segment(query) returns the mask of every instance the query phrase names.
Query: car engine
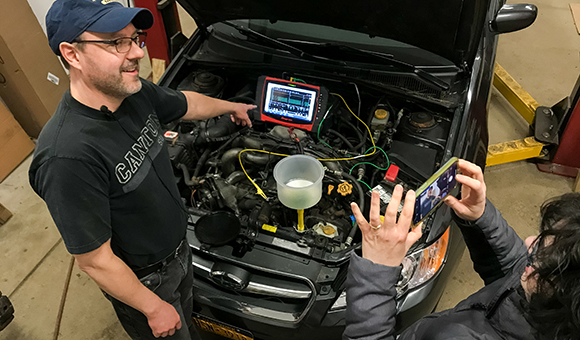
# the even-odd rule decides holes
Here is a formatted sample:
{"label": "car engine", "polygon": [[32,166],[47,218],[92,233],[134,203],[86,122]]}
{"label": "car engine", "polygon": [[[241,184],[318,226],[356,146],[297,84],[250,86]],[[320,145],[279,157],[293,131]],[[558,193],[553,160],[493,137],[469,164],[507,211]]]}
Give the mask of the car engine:
{"label": "car engine", "polygon": [[[381,196],[383,213],[395,184],[401,184],[406,190],[415,189],[439,167],[443,157],[455,109],[416,100],[412,101],[394,93],[390,95],[367,84],[348,83],[312,76],[273,71],[267,75],[295,82],[323,86],[328,89],[329,95],[324,114],[317,129],[308,131],[256,119],[257,112],[249,112],[254,123],[252,128],[235,125],[227,115],[205,121],[178,121],[166,127],[165,137],[182,197],[192,216],[202,217],[213,211],[226,211],[236,216],[240,226],[226,242],[233,246],[233,256],[241,257],[256,245],[258,234],[276,235],[282,248],[298,250],[301,246],[315,249],[313,257],[323,259],[357,245],[361,241],[349,203],[356,202],[366,216],[371,189],[379,190]],[[316,205],[304,211],[304,231],[298,230],[298,212],[281,204],[278,198],[273,172],[275,165],[286,155],[306,154],[320,160],[325,171],[322,183],[322,197]],[[261,74],[246,70],[228,70],[221,68],[193,72],[181,80],[177,89],[197,92],[212,97],[249,104],[256,104],[256,85]],[[227,235],[229,225],[219,232]],[[429,229],[429,223],[424,223],[424,229]]]}

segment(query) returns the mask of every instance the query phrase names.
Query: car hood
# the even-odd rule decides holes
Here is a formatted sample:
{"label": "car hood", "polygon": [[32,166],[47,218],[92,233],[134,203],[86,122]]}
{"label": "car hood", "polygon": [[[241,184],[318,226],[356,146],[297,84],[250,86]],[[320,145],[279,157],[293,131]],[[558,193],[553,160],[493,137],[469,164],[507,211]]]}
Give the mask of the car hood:
{"label": "car hood", "polygon": [[458,66],[471,66],[485,22],[490,0],[447,0],[443,1],[427,0],[383,0],[363,1],[341,0],[304,0],[282,1],[260,0],[178,0],[195,20],[199,27],[204,28],[214,23],[234,19],[263,19],[310,23],[328,26],[396,40],[433,52],[452,61]]}

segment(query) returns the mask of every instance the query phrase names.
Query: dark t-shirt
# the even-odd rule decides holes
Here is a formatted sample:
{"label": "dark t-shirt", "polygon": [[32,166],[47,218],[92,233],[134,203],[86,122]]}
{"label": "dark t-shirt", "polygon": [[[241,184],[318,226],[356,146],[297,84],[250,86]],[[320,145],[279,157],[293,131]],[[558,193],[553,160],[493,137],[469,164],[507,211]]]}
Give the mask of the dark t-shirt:
{"label": "dark t-shirt", "polygon": [[176,248],[185,235],[187,220],[187,215],[179,194],[160,125],[182,117],[188,108],[185,96],[180,92],[157,86],[143,79],[141,91],[125,99],[115,113],[107,113],[87,107],[73,98],[67,90],[53,117],[47,122],[38,139],[29,173],[31,186],[45,201],[70,254],[83,254],[96,249],[110,239],[113,252],[133,268],[143,267],[161,260]]}

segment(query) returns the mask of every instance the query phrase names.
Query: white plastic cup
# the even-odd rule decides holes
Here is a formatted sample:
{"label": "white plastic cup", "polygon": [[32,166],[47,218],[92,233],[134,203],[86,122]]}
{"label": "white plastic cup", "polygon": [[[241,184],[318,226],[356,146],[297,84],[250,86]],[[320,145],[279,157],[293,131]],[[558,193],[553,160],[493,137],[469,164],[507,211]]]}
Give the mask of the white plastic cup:
{"label": "white plastic cup", "polygon": [[321,163],[313,157],[305,155],[293,155],[285,158],[278,162],[274,168],[273,174],[277,184],[277,191],[280,202],[291,209],[307,209],[315,205],[320,201],[322,194],[322,180],[324,176],[324,169]]}

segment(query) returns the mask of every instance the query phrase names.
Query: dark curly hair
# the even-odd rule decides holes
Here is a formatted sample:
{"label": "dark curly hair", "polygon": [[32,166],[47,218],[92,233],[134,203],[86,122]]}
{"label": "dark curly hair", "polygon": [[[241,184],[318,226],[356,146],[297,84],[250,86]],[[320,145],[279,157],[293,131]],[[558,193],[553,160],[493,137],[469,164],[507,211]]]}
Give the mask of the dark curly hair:
{"label": "dark curly hair", "polygon": [[535,324],[539,339],[577,339],[580,335],[580,193],[574,193],[560,196],[544,203],[541,208],[542,221],[540,227],[540,233],[535,242],[538,246],[533,262],[534,271],[530,274],[530,278],[536,280],[534,292],[530,295],[529,308],[529,314]]}

